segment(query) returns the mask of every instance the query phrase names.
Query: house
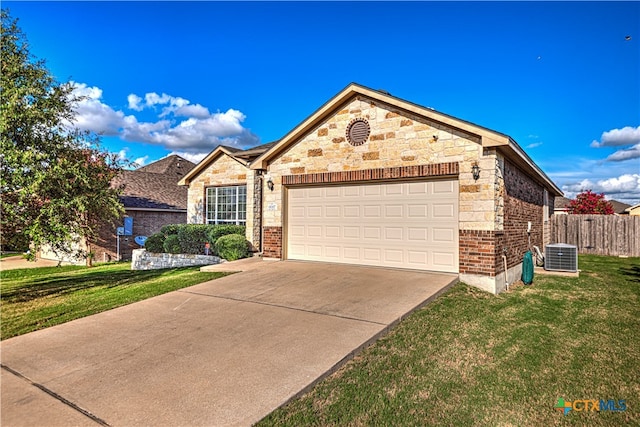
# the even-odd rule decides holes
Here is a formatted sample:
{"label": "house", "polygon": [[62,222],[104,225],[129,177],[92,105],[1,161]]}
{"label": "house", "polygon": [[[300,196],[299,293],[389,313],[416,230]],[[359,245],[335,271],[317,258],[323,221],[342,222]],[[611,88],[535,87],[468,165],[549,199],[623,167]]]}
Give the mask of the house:
{"label": "house", "polygon": [[[520,276],[523,256],[531,244],[542,248],[550,239],[549,219],[556,197],[562,196],[562,192],[511,137],[506,135],[358,84],[350,84],[279,140],[266,145],[242,151],[219,146],[179,181],[188,187],[188,223],[246,223],[248,240],[267,258],[317,261],[424,270],[454,274],[467,283],[497,294]],[[509,272],[505,277],[505,261]]]}
{"label": "house", "polygon": [[[556,197],[554,204],[554,214],[568,214],[569,207],[571,200],[565,197]],[[614,210],[615,215],[626,215],[630,213],[626,210],[630,207],[630,205],[614,200],[609,200]]]}
{"label": "house", "polygon": [[625,209],[625,213],[629,215],[640,215],[640,204],[635,204],[637,205],[630,206]]}
{"label": "house", "polygon": [[[140,247],[135,241],[135,236],[148,236],[157,232],[165,225],[187,223],[187,189],[177,184],[196,164],[176,155],[172,155],[135,170],[126,170],[111,183],[113,187],[124,187],[120,198],[125,210],[124,216],[132,219],[132,235],[117,236],[117,228],[124,226],[124,218],[120,219],[116,225],[106,224],[99,231],[96,241],[92,242],[91,249],[95,254],[94,258],[96,262],[118,260],[118,253],[123,261],[131,259],[132,250]],[[71,259],[67,257],[60,257],[46,248],[40,250],[40,258],[59,260],[75,263],[85,263],[84,259]]]}

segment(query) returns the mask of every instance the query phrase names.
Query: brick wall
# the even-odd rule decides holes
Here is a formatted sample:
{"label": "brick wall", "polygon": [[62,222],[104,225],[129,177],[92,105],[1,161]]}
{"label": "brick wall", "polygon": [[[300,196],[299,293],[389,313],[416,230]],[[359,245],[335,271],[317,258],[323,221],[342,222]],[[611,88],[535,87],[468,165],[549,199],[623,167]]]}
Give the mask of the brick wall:
{"label": "brick wall", "polygon": [[282,258],[282,227],[276,226],[265,226],[263,229],[263,256],[270,258]]}
{"label": "brick wall", "polygon": [[[163,226],[169,224],[179,224],[187,222],[187,215],[183,212],[168,212],[138,211],[128,210],[125,215],[133,217],[133,236],[120,236],[120,252],[122,260],[130,260],[132,256],[132,250],[141,248],[135,243],[134,238],[140,235],[149,236],[160,231]],[[94,261],[98,262],[116,260],[117,256],[117,243],[116,228],[123,225],[123,219],[119,219],[116,223],[118,225],[106,225],[101,228],[97,240],[92,243],[92,249],[95,253]]]}
{"label": "brick wall", "polygon": [[[544,200],[544,188],[530,178],[516,166],[507,160],[504,161],[504,182],[505,186],[504,207],[504,240],[503,245],[506,249],[506,253],[509,267],[519,264],[523,259],[525,253],[529,248],[527,229],[528,220],[532,222],[531,235],[531,245],[535,245],[542,249],[544,236],[543,212]],[[498,248],[501,252],[504,248]]]}
{"label": "brick wall", "polygon": [[496,276],[504,271],[503,254],[507,256],[507,267],[511,268],[522,262],[525,253],[529,248],[527,229],[528,221],[532,222],[531,237],[531,245],[535,245],[541,248],[544,235],[543,215],[544,195],[544,189],[508,160],[503,162],[504,192],[504,216],[503,229],[498,231],[482,230],[459,230],[459,247],[460,273],[490,276]]}
{"label": "brick wall", "polygon": [[401,179],[423,177],[450,176],[459,174],[459,164],[455,163],[446,163],[384,168],[337,172],[328,172],[311,174],[289,175],[282,176],[282,181],[283,185],[303,184],[328,183],[363,182],[394,179]]}
{"label": "brick wall", "polygon": [[494,276],[501,271],[499,264],[501,247],[499,243],[503,237],[503,233],[487,230],[459,230],[459,270],[460,274],[474,274],[490,276]]}

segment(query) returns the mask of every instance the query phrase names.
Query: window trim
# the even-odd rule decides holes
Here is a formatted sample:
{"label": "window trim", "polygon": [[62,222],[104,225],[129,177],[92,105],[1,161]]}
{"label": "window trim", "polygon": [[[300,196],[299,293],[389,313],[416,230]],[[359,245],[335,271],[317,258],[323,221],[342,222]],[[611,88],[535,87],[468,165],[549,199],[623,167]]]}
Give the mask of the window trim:
{"label": "window trim", "polygon": [[[204,196],[203,223],[210,225],[226,224],[237,225],[242,225],[246,226],[247,216],[247,186],[246,182],[241,184],[231,184],[210,186],[206,186],[204,190],[205,195]],[[230,220],[226,221],[222,220],[218,220],[218,190],[224,188],[235,188],[235,220]],[[245,191],[244,212],[244,219],[239,219],[240,216],[239,205],[240,207],[239,188],[244,187]],[[213,195],[215,200],[214,207],[213,220],[209,220],[209,190],[214,190]]]}

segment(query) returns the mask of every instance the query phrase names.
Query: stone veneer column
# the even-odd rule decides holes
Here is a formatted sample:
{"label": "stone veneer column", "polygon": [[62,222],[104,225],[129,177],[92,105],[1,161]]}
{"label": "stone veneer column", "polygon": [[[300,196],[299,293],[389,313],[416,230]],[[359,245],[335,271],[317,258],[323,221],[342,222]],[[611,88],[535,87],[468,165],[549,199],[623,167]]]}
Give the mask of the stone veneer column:
{"label": "stone veneer column", "polygon": [[254,171],[253,190],[253,219],[252,242],[253,246],[257,251],[261,251],[262,245],[262,198],[263,178],[260,171]]}

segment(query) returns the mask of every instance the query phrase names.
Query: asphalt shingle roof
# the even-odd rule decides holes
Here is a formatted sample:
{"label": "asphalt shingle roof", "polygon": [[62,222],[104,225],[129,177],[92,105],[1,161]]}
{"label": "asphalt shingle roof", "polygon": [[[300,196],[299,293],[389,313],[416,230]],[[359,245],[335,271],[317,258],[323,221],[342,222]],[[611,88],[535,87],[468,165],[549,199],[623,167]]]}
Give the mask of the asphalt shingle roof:
{"label": "asphalt shingle roof", "polygon": [[187,210],[187,187],[177,185],[177,182],[193,168],[195,164],[177,155],[173,155],[132,171],[126,170],[112,182],[112,186],[116,187],[124,185],[123,193],[120,198],[125,208],[167,209],[172,210],[178,209]]}

